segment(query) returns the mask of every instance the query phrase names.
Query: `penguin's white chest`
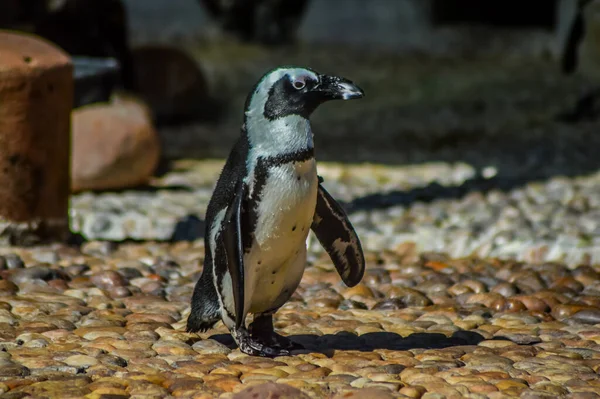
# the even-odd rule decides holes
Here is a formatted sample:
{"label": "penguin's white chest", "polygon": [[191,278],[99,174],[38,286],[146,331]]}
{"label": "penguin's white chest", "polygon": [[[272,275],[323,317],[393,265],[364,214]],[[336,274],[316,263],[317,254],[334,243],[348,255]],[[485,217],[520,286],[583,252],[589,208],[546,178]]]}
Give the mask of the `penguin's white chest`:
{"label": "penguin's white chest", "polygon": [[246,312],[259,313],[282,305],[293,293],[301,280],[305,266],[306,256],[306,239],[311,227],[316,205],[318,182],[315,159],[301,162],[294,162],[270,168],[267,175],[257,209],[257,223],[250,252],[245,255],[245,264]]}

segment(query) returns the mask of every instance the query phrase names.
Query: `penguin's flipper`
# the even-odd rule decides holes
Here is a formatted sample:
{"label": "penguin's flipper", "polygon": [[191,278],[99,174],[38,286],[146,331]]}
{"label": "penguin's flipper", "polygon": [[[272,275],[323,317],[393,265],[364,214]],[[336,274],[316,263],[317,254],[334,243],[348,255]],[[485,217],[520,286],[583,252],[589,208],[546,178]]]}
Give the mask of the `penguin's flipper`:
{"label": "penguin's flipper", "polygon": [[326,190],[323,186],[319,183],[315,213],[311,228],[321,244],[328,253],[343,281],[347,286],[352,287],[359,283],[364,274],[365,268],[365,260],[360,241],[353,227],[344,210]]}
{"label": "penguin's flipper", "polygon": [[226,254],[228,269],[231,277],[235,309],[235,323],[237,328],[243,325],[244,321],[244,264],[243,257],[244,253],[242,239],[241,223],[242,205],[245,194],[244,184],[241,180],[236,187],[234,200],[226,212],[222,237]]}

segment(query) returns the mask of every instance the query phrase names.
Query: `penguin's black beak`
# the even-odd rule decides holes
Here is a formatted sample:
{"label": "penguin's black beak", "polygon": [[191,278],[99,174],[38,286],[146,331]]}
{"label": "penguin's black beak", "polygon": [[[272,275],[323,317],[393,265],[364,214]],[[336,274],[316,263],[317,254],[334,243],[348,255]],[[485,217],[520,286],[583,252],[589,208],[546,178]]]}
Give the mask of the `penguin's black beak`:
{"label": "penguin's black beak", "polygon": [[337,76],[321,75],[320,82],[313,90],[323,95],[328,100],[341,99],[346,100],[362,98],[364,95],[364,91],[350,80]]}

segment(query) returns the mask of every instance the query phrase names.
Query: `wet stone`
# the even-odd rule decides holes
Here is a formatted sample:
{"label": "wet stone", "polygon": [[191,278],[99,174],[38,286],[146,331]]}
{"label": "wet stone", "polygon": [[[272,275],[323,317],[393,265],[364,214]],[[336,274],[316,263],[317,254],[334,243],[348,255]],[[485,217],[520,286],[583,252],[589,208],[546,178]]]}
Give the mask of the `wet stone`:
{"label": "wet stone", "polygon": [[15,294],[19,291],[19,287],[14,283],[8,280],[0,280],[0,297],[5,296],[10,296]]}
{"label": "wet stone", "polygon": [[231,353],[231,349],[221,343],[211,339],[203,340],[194,343],[191,347],[195,352],[206,354],[227,354]]}
{"label": "wet stone", "polygon": [[46,266],[38,265],[25,268],[20,268],[16,269],[12,272],[10,276],[10,280],[14,283],[20,285],[37,279],[41,280],[46,281],[57,279],[68,280],[69,278],[67,274],[59,270]]}
{"label": "wet stone", "polygon": [[[0,395],[15,394],[36,383],[84,377],[87,383],[65,390],[71,397],[192,398],[231,398],[266,382],[284,390],[291,386],[311,398],[334,397],[484,398],[527,397],[584,397],[598,391],[597,374],[600,370],[600,331],[595,312],[600,305],[597,241],[592,233],[600,210],[600,175],[550,179],[513,188],[438,198],[435,193],[458,185],[472,173],[427,165],[409,172],[404,164],[381,177],[380,168],[318,165],[333,195],[351,205],[354,198],[369,198],[385,190],[420,190],[435,201],[410,203],[349,212],[365,249],[367,268],[364,279],[356,287],[345,287],[326,252],[313,239],[309,251],[309,266],[293,298],[274,314],[275,331],[305,345],[307,349],[273,359],[242,355],[222,322],[206,332],[185,332],[194,285],[200,275],[205,254],[203,239],[183,242],[126,242],[119,244],[88,241],[79,247],[10,248],[21,259],[23,268],[8,268],[6,253],[0,259],[0,375]],[[191,161],[195,168],[179,167],[166,174],[170,180],[186,182],[187,192],[162,188],[154,192],[85,193],[73,195],[74,214],[89,226],[90,214],[102,215],[112,224],[106,234],[124,233],[125,225],[141,223],[129,232],[152,231],[150,222],[177,220],[187,213],[203,216],[222,163],[211,167]],[[576,218],[562,211],[575,196],[578,209],[590,209]],[[420,189],[432,181],[444,181],[433,189]],[[36,385],[36,394],[58,385]],[[120,223],[121,214],[137,218]],[[550,262],[544,258],[550,255],[564,260]],[[546,248],[533,244],[544,237]]]}
{"label": "wet stone", "polygon": [[600,324],[600,309],[586,309],[578,312],[573,315],[568,319],[576,322],[586,324]]}
{"label": "wet stone", "polygon": [[104,289],[110,289],[116,287],[122,287],[127,285],[127,279],[117,272],[115,271],[105,271],[91,275],[91,282],[99,288]]}

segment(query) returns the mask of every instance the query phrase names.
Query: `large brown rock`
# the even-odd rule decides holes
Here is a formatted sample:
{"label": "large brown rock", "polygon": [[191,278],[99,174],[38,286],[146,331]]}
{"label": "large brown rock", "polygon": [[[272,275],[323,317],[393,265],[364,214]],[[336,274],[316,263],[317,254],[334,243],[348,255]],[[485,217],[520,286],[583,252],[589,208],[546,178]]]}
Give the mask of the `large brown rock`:
{"label": "large brown rock", "polygon": [[270,382],[263,384],[251,386],[239,392],[233,396],[233,399],[308,399],[309,397],[297,388],[284,384]]}
{"label": "large brown rock", "polygon": [[135,92],[149,105],[157,122],[177,122],[183,120],[212,117],[213,107],[209,94],[209,86],[206,78],[198,62],[183,50],[171,47],[159,45],[135,47],[132,51],[134,84]]}
{"label": "large brown rock", "polygon": [[73,126],[72,155],[72,191],[121,189],[132,187],[146,183],[155,171],[160,155],[160,141],[153,125],[150,111],[144,103],[132,97],[116,97],[106,104],[95,104],[76,109],[73,113],[72,122]]}
{"label": "large brown rock", "polygon": [[40,241],[65,239],[69,232],[68,216],[70,133],[70,116],[73,100],[73,68],[70,57],[59,48],[37,36],[0,30],[0,243],[22,245]]}

